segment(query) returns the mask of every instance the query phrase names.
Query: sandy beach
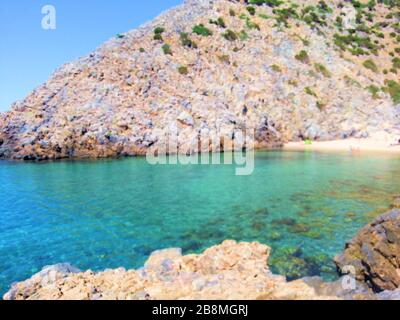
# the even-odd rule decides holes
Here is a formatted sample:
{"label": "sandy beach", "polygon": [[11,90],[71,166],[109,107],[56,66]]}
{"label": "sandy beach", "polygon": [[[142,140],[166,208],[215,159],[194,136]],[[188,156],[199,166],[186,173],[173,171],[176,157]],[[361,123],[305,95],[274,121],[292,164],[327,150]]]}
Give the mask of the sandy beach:
{"label": "sandy beach", "polygon": [[363,139],[357,139],[354,138],[350,139],[343,140],[325,141],[315,141],[310,144],[306,144],[304,141],[298,142],[290,142],[284,145],[284,150],[299,150],[322,151],[346,151],[354,153],[377,152],[381,153],[396,154],[400,154],[400,144],[395,145],[398,140],[394,139],[377,139],[373,138]]}

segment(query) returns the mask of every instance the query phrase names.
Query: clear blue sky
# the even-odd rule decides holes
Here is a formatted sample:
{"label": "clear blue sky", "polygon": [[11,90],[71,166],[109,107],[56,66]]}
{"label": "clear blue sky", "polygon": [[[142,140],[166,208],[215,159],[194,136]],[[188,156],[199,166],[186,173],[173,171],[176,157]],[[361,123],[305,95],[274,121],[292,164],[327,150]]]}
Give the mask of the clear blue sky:
{"label": "clear blue sky", "polygon": [[[73,60],[89,53],[105,41],[117,34],[133,29],[157,16],[161,12],[183,2],[183,0],[153,0],[147,1],[131,0],[0,0],[0,112],[8,110],[12,102],[24,98],[29,92],[48,79],[52,72],[66,62]],[[41,23],[43,17],[41,10],[44,5],[52,5],[56,8],[57,18],[57,30],[42,30]]]}

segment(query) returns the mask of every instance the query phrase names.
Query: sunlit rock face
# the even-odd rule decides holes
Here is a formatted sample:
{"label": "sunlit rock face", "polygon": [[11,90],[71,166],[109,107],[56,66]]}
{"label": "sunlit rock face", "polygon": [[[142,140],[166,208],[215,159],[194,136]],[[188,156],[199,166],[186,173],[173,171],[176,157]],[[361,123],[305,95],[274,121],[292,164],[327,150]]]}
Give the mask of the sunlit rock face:
{"label": "sunlit rock face", "polygon": [[100,299],[111,300],[154,299],[298,299],[339,299],[332,295],[321,295],[310,285],[301,280],[288,283],[284,277],[273,275],[269,270],[267,264],[271,248],[257,243],[238,243],[234,241],[225,241],[220,245],[207,249],[203,254],[182,256],[180,249],[170,249],[158,251],[152,254],[143,269],[126,271],[125,269],[110,270],[99,273],[95,273],[91,271],[81,272],[68,265],[60,265],[52,267],[48,267],[28,280],[14,285],[3,298],[7,300],[18,300],[22,299],[35,300],[61,299],[65,300]]}
{"label": "sunlit rock face", "polygon": [[144,26],[111,39],[89,55],[63,66],[46,82],[0,117],[0,157],[30,160],[69,158],[89,158],[142,155],[172,132],[177,135],[178,152],[194,153],[202,132],[207,134],[206,146],[201,151],[219,151],[235,149],[236,131],[243,132],[245,148],[277,146],[288,140],[311,139],[322,140],[352,137],[368,137],[380,133],[395,134],[399,121],[397,64],[394,56],[398,45],[398,32],[395,15],[389,15],[399,9],[382,4],[362,8],[362,14],[354,23],[353,9],[343,8],[340,1],[294,1],[299,7],[290,7],[289,3],[254,5],[250,10],[246,1],[189,1],[163,14]]}
{"label": "sunlit rock face", "polygon": [[268,262],[271,249],[267,246],[257,243],[239,243],[228,240],[219,245],[211,247],[201,254],[182,256],[181,249],[167,249],[154,252],[149,258],[142,269],[134,270],[117,269],[96,273],[89,271],[83,272],[67,264],[63,264],[47,267],[26,281],[14,284],[4,296],[4,300],[173,300],[177,299],[194,300],[212,299],[239,300],[337,300],[341,299],[352,300],[395,300],[400,298],[400,290],[385,291],[380,294],[375,294],[362,282],[354,282],[354,287],[350,288],[343,285],[349,281],[344,278],[334,282],[324,282],[320,277],[305,278],[289,282],[284,277],[272,274],[268,267]]}
{"label": "sunlit rock face", "polygon": [[[347,244],[346,249],[343,254],[335,258],[335,262],[342,273],[350,272],[348,266],[352,266],[355,270],[357,279],[367,283],[376,291],[395,290],[400,287],[400,209],[394,209],[386,214],[379,217],[370,224],[361,230],[355,238]],[[397,199],[395,205],[399,204]]]}

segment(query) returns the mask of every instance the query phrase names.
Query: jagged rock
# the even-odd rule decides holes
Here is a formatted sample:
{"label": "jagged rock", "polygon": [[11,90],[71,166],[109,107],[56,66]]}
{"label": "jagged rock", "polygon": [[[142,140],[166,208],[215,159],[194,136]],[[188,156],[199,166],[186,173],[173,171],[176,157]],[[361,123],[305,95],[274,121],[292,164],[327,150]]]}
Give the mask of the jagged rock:
{"label": "jagged rock", "polygon": [[23,289],[17,284],[13,284],[9,292],[4,295],[4,300],[14,300],[25,299],[35,294],[34,288],[46,286],[50,286],[57,281],[65,278],[69,275],[74,274],[81,272],[79,269],[69,264],[56,264],[58,265],[48,266],[43,268],[43,270],[36,274],[26,281]]}
{"label": "jagged rock", "polygon": [[377,292],[385,290],[397,290],[400,286],[400,209],[394,209],[389,212],[381,216],[360,231],[356,237],[346,245],[346,248],[343,254],[335,257],[335,262],[340,272],[345,273],[349,272],[349,266],[355,269],[357,280],[365,282],[373,288]]}
{"label": "jagged rock", "polygon": [[[338,299],[333,296],[319,296],[312,287],[300,280],[290,283],[286,282],[285,277],[273,275],[269,270],[267,264],[271,248],[257,243],[238,243],[234,241],[226,241],[219,245],[207,249],[203,254],[182,256],[180,249],[170,249],[158,251],[152,254],[143,269],[126,271],[125,269],[109,270],[98,273],[88,272],[74,273],[77,269],[57,267],[43,271],[24,282],[14,284],[11,290],[3,298],[7,300],[22,299],[34,300],[39,299],[96,299],[118,299],[122,300],[139,299],[308,299]],[[47,275],[50,270],[55,273],[48,279]]]}
{"label": "jagged rock", "polygon": [[145,264],[144,268],[137,270],[126,270],[122,268],[96,273],[90,271],[82,272],[68,265],[58,265],[54,267],[48,267],[28,280],[14,284],[9,292],[4,295],[5,300],[45,300],[49,299],[72,300],[166,300],[182,299],[197,300],[201,299],[256,300],[336,300],[340,299],[355,300],[384,300],[399,299],[399,291],[386,291],[376,296],[364,283],[357,283],[355,288],[347,289],[342,284],[343,279],[328,284],[318,277],[301,279],[289,282],[282,276],[272,274],[268,267],[268,261],[271,249],[267,246],[257,243],[240,243],[228,240],[221,244],[210,248],[198,255],[194,254],[182,256],[180,249],[168,249],[154,252]]}

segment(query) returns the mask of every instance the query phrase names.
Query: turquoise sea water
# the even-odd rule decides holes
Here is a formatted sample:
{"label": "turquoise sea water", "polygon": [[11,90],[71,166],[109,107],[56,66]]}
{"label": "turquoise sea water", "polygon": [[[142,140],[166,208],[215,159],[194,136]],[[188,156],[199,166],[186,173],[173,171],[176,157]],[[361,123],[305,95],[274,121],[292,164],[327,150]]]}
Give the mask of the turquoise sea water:
{"label": "turquoise sea water", "polygon": [[254,173],[250,176],[236,176],[234,165],[150,166],[144,158],[133,159],[73,162],[25,163],[0,162],[0,294],[4,293],[14,281],[25,280],[44,266],[64,262],[68,262],[82,269],[100,270],[119,267],[136,268],[141,266],[152,251],[163,248],[182,247],[185,253],[201,251],[226,239],[257,241],[270,245],[274,250],[269,264],[274,272],[287,275],[291,279],[309,275],[320,275],[328,279],[336,277],[332,257],[343,250],[344,243],[356,234],[357,230],[387,208],[400,188],[400,158],[374,155],[357,156],[346,154],[271,151],[257,153]]}

